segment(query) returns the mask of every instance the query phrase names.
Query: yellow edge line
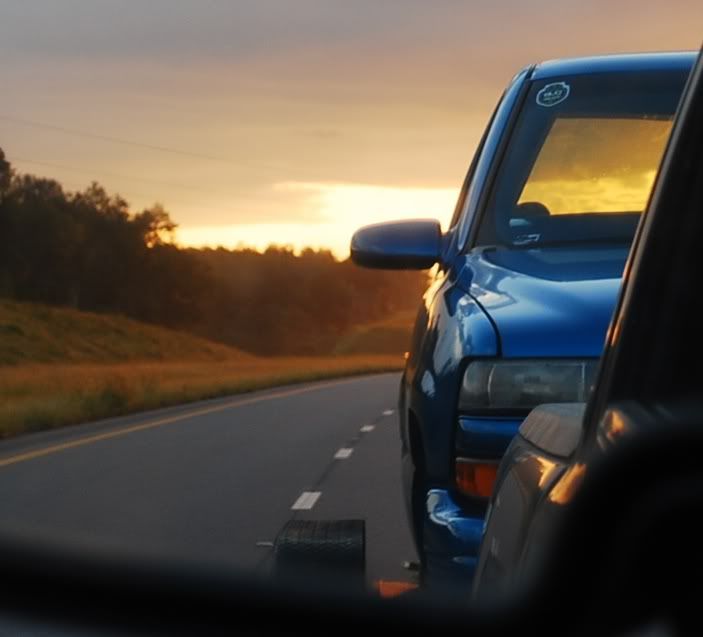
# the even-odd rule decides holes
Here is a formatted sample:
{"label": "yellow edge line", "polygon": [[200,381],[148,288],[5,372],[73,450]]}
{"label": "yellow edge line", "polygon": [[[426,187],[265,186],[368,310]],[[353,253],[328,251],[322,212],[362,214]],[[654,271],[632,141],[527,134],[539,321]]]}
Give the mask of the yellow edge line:
{"label": "yellow edge line", "polygon": [[0,459],[0,468],[74,448],[125,435],[171,424],[192,418],[224,410],[287,397],[330,387],[351,381],[348,379],[342,379],[313,386],[282,391],[264,396],[241,399],[232,401],[222,404],[148,422],[119,429],[114,431],[88,436],[64,443],[54,445],[40,449],[18,454]]}

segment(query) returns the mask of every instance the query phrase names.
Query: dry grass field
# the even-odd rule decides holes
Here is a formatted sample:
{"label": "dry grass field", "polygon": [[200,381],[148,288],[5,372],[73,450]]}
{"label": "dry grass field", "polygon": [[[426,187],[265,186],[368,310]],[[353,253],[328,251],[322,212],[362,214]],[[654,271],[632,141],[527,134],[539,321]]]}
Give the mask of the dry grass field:
{"label": "dry grass field", "polygon": [[293,383],[376,372],[400,370],[403,364],[402,353],[381,355],[349,354],[324,357],[259,357],[182,333],[146,325],[126,319],[29,304],[0,302],[0,437],[83,422],[155,408]]}

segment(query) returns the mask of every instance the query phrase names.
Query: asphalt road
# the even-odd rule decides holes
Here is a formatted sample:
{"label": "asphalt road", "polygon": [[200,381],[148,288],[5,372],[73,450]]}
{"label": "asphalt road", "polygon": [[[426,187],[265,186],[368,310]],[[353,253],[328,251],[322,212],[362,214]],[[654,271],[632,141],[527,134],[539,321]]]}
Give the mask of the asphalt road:
{"label": "asphalt road", "polygon": [[89,541],[94,545],[132,549],[226,564],[263,575],[272,563],[272,541],[289,519],[365,519],[367,531],[367,572],[369,579],[412,580],[412,575],[401,566],[402,561],[416,559],[407,525],[400,484],[398,425],[395,407],[399,375],[387,374],[286,387],[20,437],[0,444],[0,527],[36,529],[53,535]]}

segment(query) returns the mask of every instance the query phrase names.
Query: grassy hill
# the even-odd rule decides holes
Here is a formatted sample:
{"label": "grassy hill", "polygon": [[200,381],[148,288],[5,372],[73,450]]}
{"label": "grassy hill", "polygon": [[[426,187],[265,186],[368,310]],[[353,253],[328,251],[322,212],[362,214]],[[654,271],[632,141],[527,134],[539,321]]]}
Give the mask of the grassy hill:
{"label": "grassy hill", "polygon": [[221,360],[248,356],[238,350],[184,333],[141,323],[123,317],[82,312],[70,309],[35,304],[0,301],[0,365],[27,363],[112,363],[136,360]]}
{"label": "grassy hill", "polygon": [[24,432],[62,426],[161,407],[292,383],[375,372],[399,370],[403,366],[402,349],[386,354],[358,353],[365,350],[363,332],[354,345],[334,356],[320,357],[260,357],[183,333],[144,324],[124,318],[32,304],[0,301],[0,438]]}
{"label": "grassy hill", "polygon": [[411,337],[415,316],[415,312],[403,312],[385,320],[357,326],[351,332],[340,339],[334,350],[334,354],[340,355],[363,354],[401,354],[409,349]]}

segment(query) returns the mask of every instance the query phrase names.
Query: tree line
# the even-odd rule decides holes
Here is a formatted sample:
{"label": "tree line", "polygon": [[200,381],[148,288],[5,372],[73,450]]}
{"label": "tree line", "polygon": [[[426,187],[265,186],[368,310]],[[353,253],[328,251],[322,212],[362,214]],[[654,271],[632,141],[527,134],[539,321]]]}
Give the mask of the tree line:
{"label": "tree line", "polygon": [[425,273],[371,271],[354,266],[349,260],[337,261],[329,251],[306,249],[297,255],[290,247],[272,245],[262,253],[249,249],[185,249],[174,243],[176,225],[161,204],[133,213],[124,197],[110,194],[95,181],[82,192],[67,192],[56,180],[15,172],[0,148],[0,298],[71,307],[87,311],[121,314],[138,320],[188,331],[259,354],[323,354],[332,350],[337,339],[355,326],[415,308],[427,281]]}

